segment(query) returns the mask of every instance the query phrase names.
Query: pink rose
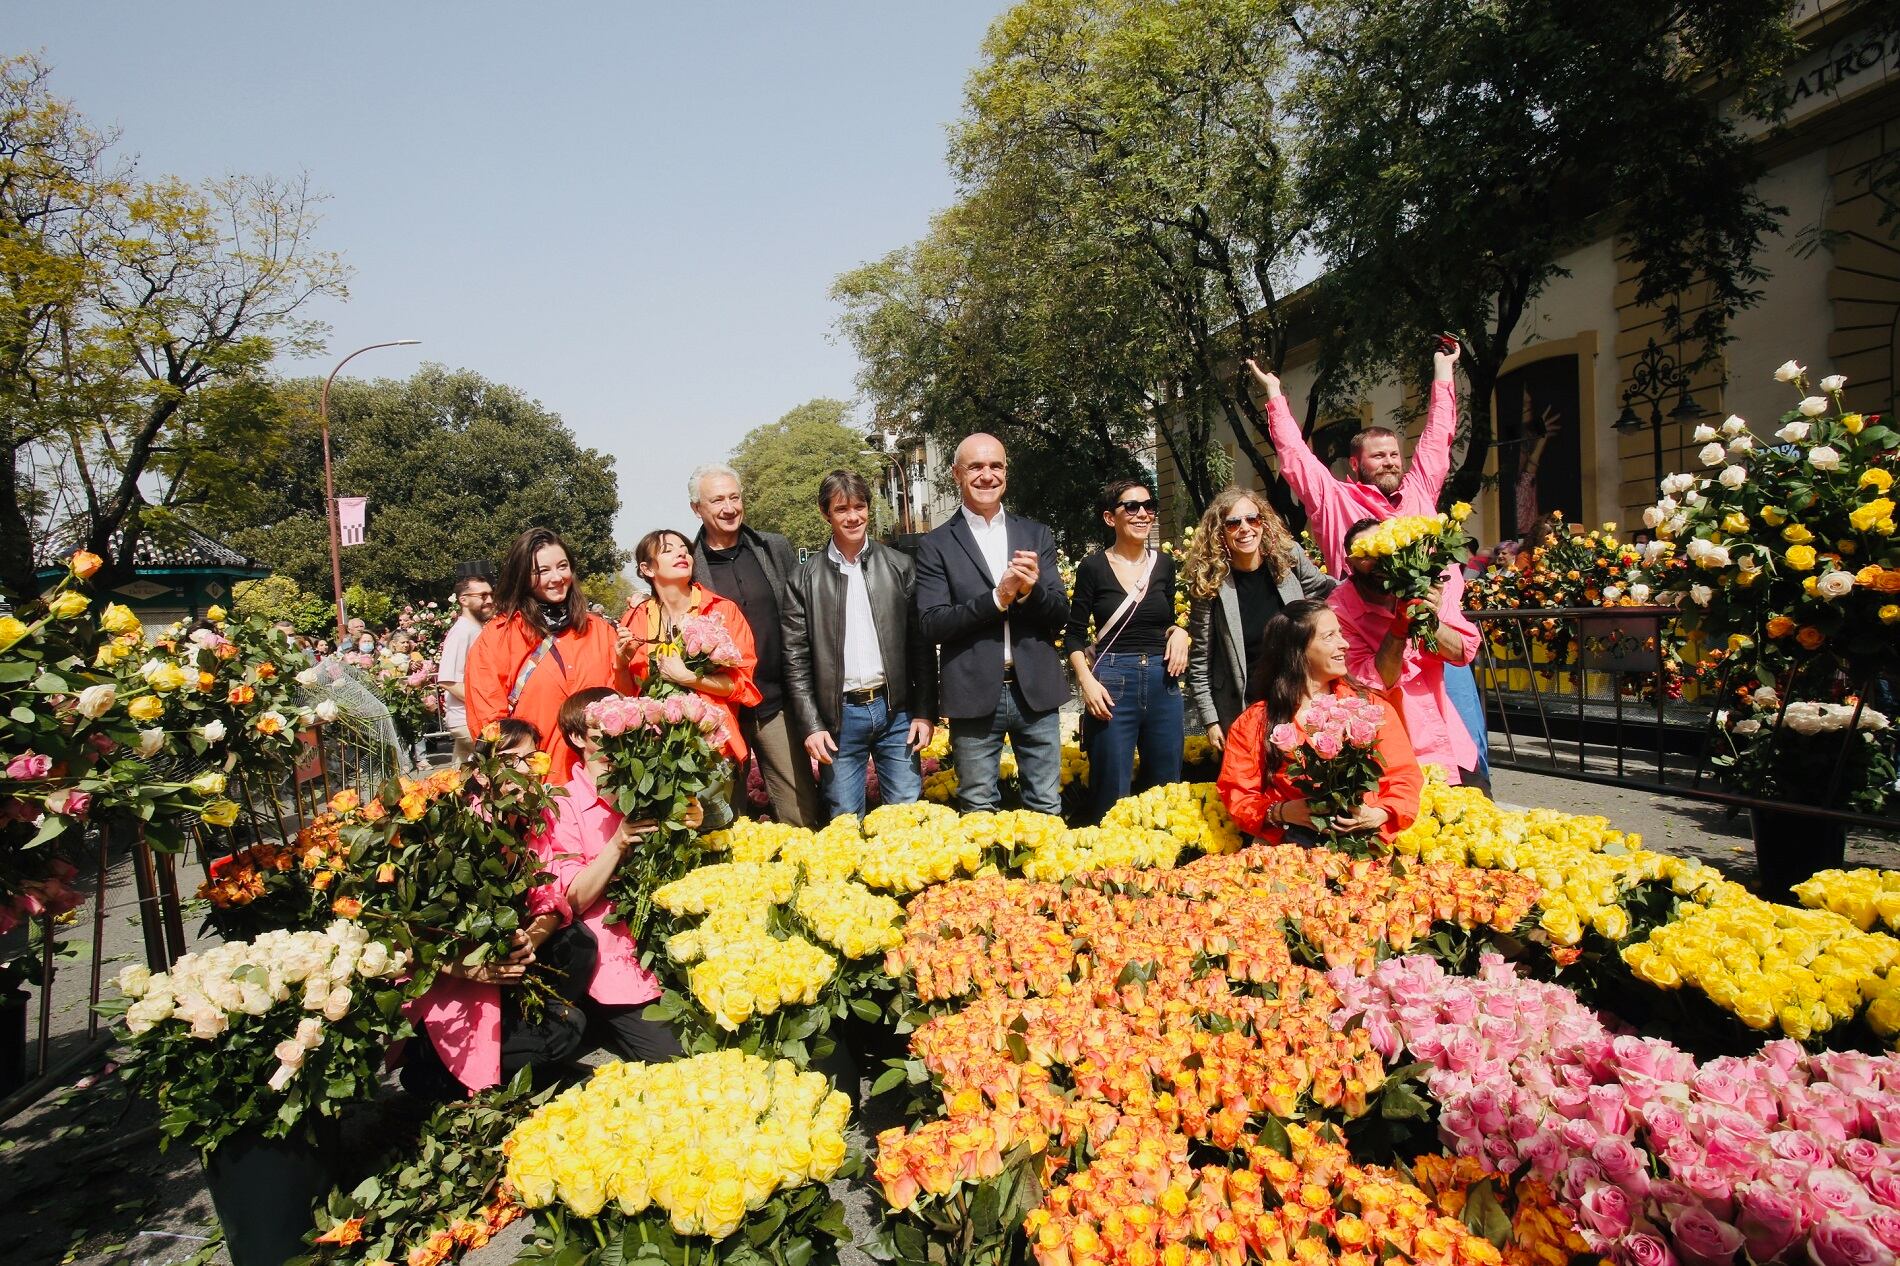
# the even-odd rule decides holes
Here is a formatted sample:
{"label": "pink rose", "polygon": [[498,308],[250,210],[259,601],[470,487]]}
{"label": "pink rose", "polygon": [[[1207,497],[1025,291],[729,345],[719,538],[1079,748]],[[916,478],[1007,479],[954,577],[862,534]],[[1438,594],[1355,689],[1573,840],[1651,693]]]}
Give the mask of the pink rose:
{"label": "pink rose", "polygon": [[1890,1169],[1900,1163],[1900,1158],[1890,1157],[1882,1147],[1871,1140],[1856,1138],[1838,1144],[1834,1153],[1841,1166],[1863,1179],[1877,1168]]}
{"label": "pink rose", "polygon": [[1338,756],[1342,748],[1341,740],[1335,732],[1323,731],[1309,739],[1313,751],[1322,759],[1331,760]]}
{"label": "pink rose", "polygon": [[1747,1252],[1757,1263],[1774,1261],[1801,1236],[1805,1223],[1800,1201],[1794,1196],[1762,1183],[1747,1183],[1737,1190],[1739,1213],[1737,1224],[1744,1236]]}
{"label": "pink rose", "polygon": [[1715,1067],[1721,1061],[1714,1061],[1700,1071],[1694,1079],[1693,1088],[1698,1096],[1716,1103],[1728,1106],[1736,1105],[1743,1099],[1743,1090],[1739,1081],[1725,1070]]}
{"label": "pink rose", "polygon": [[1607,1182],[1593,1184],[1583,1195],[1578,1208],[1578,1219],[1586,1228],[1607,1240],[1616,1240],[1627,1234],[1632,1227],[1633,1215],[1628,1198],[1621,1188]]}
{"label": "pink rose", "polygon": [[1744,1242],[1744,1237],[1736,1228],[1722,1221],[1701,1206],[1691,1206],[1676,1213],[1671,1223],[1671,1234],[1683,1262],[1690,1266],[1730,1266]]}
{"label": "pink rose", "polygon": [[1592,1087],[1588,1093],[1590,1118],[1595,1121],[1605,1133],[1620,1135],[1627,1134],[1631,1128],[1626,1091],[1619,1085]]}
{"label": "pink rose", "polygon": [[1891,1170],[1873,1172],[1865,1176],[1865,1184],[1870,1194],[1881,1204],[1894,1209],[1900,1209],[1900,1173]]}
{"label": "pink rose", "polygon": [[1531,1138],[1521,1149],[1522,1158],[1530,1163],[1536,1176],[1546,1179],[1553,1177],[1563,1165],[1567,1154],[1560,1141],[1554,1135],[1546,1133]]}
{"label": "pink rose", "polygon": [[47,797],[46,807],[48,811],[75,819],[82,819],[87,815],[92,801],[92,795],[86,791],[71,789],[63,789]]}
{"label": "pink rose", "polygon": [[[1679,1164],[1671,1162],[1671,1170],[1675,1181],[1714,1212],[1726,1214],[1733,1210],[1733,1177],[1723,1170],[1691,1161]],[[1693,1147],[1684,1149],[1693,1152]]]}
{"label": "pink rose", "polygon": [[35,780],[47,777],[52,770],[52,761],[49,756],[28,751],[12,759],[8,764],[6,772],[8,778],[19,781]]}
{"label": "pink rose", "polygon": [[1832,1168],[1809,1169],[1804,1186],[1811,1219],[1817,1221],[1829,1213],[1862,1214],[1873,1204],[1860,1181],[1845,1171]]}
{"label": "pink rose", "polygon": [[1626,1188],[1634,1185],[1632,1180],[1646,1171],[1646,1160],[1643,1154],[1622,1137],[1603,1137],[1592,1147],[1591,1156],[1611,1180]]}
{"label": "pink rose", "polygon": [[1900,1251],[1900,1212],[1883,1208],[1876,1208],[1867,1218],[1868,1228],[1879,1241],[1890,1249]]}
{"label": "pink rose", "polygon": [[1300,740],[1298,731],[1294,725],[1284,722],[1273,726],[1269,734],[1269,743],[1284,753],[1291,753],[1299,746]]}
{"label": "pink rose", "polygon": [[1892,1252],[1867,1228],[1857,1220],[1835,1213],[1822,1220],[1811,1229],[1808,1244],[1809,1256],[1816,1266],[1891,1266],[1893,1259]]}
{"label": "pink rose", "polygon": [[1684,1135],[1686,1128],[1686,1122],[1681,1112],[1669,1103],[1659,1101],[1646,1104],[1642,1111],[1643,1122],[1651,1145],[1658,1150],[1666,1149],[1670,1143]]}
{"label": "pink rose", "polygon": [[1612,1259],[1620,1266],[1674,1266],[1678,1261],[1677,1257],[1661,1239],[1647,1232],[1636,1232],[1623,1239],[1615,1248]]}
{"label": "pink rose", "polygon": [[680,723],[684,718],[684,710],[679,697],[675,696],[665,700],[662,709],[662,714],[667,724],[671,725]]}
{"label": "pink rose", "polygon": [[1349,742],[1355,746],[1364,748],[1372,746],[1377,738],[1378,727],[1372,723],[1364,720],[1354,720],[1347,723],[1345,733]]}
{"label": "pink rose", "polygon": [[1805,1131],[1795,1130],[1779,1130],[1770,1135],[1769,1143],[1776,1156],[1811,1166],[1826,1164],[1829,1155],[1827,1146],[1816,1136]]}

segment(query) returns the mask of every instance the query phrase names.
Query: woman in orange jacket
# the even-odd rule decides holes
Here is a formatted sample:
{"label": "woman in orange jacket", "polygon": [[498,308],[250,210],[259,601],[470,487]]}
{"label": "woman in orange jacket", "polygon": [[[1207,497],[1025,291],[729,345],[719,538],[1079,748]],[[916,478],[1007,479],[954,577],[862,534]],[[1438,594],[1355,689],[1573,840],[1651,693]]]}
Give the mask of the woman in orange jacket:
{"label": "woman in orange jacket", "polygon": [[572,692],[601,685],[623,693],[634,688],[627,664],[632,651],[631,638],[588,610],[565,543],[551,529],[534,528],[522,534],[508,552],[495,588],[496,613],[470,647],[464,676],[469,733],[479,737],[489,723],[509,716],[532,724],[543,737],[542,746],[550,755],[549,784],[565,786],[578,759],[557,724],[561,705]]}
{"label": "woman in orange jacket", "polygon": [[[634,555],[638,573],[652,590],[648,597],[630,603],[621,621],[622,635],[629,639],[629,672],[635,681],[643,681],[656,670],[666,681],[695,692],[725,711],[729,740],[722,753],[739,766],[749,752],[740,731],[736,709],[760,703],[761,695],[752,677],[758,661],[753,633],[739,605],[692,581],[693,561],[690,542],[678,531],[662,529],[648,533],[636,546]],[[680,621],[692,615],[717,619],[725,626],[740,655],[739,663],[702,676],[689,669],[677,654],[652,652],[669,639]]]}
{"label": "woman in orange jacket", "polygon": [[1267,622],[1248,692],[1250,703],[1229,729],[1217,788],[1227,810],[1242,830],[1268,843],[1317,843],[1306,801],[1286,773],[1284,756],[1267,741],[1274,725],[1297,724],[1297,716],[1308,701],[1320,693],[1353,694],[1378,700],[1385,715],[1376,740],[1382,772],[1379,783],[1351,819],[1335,818],[1331,827],[1352,831],[1375,831],[1387,843],[1412,823],[1418,814],[1423,780],[1399,711],[1384,694],[1354,681],[1346,673],[1347,643],[1336,616],[1324,601],[1303,598],[1287,605]]}

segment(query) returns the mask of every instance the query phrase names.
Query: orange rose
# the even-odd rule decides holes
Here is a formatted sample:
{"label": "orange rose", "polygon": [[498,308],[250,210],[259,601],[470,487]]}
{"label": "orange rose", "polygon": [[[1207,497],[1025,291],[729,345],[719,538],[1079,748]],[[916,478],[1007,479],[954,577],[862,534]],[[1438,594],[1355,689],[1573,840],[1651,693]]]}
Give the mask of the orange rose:
{"label": "orange rose", "polygon": [[1779,615],[1773,617],[1767,622],[1766,629],[1768,636],[1777,639],[1783,638],[1794,632],[1796,625],[1788,616]]}
{"label": "orange rose", "polygon": [[247,684],[239,684],[231,688],[227,695],[227,701],[232,704],[242,706],[250,703],[254,700],[255,694],[254,688]]}
{"label": "orange rose", "polygon": [[273,663],[266,661],[258,666],[257,675],[260,680],[272,680],[277,674],[277,668]]}
{"label": "orange rose", "polygon": [[340,1222],[328,1231],[316,1237],[313,1243],[347,1246],[357,1243],[363,1238],[362,1234],[363,1218],[359,1216]]}
{"label": "orange rose", "polygon": [[332,797],[329,803],[330,811],[339,815],[349,813],[357,808],[361,803],[360,795],[356,790],[347,788]]}
{"label": "orange rose", "polygon": [[211,672],[200,671],[197,680],[197,689],[202,691],[211,689],[216,683],[216,678]]}
{"label": "orange rose", "polygon": [[335,900],[332,905],[332,912],[343,919],[354,919],[360,915],[362,906],[360,900],[350,897],[342,897]]}
{"label": "orange rose", "polygon": [[1796,639],[1801,646],[1810,651],[1818,650],[1825,642],[1825,635],[1819,630],[1812,626],[1803,626],[1798,633]]}
{"label": "orange rose", "polygon": [[85,550],[81,550],[74,553],[69,561],[69,566],[74,576],[82,580],[91,578],[101,568],[103,561],[100,556]]}

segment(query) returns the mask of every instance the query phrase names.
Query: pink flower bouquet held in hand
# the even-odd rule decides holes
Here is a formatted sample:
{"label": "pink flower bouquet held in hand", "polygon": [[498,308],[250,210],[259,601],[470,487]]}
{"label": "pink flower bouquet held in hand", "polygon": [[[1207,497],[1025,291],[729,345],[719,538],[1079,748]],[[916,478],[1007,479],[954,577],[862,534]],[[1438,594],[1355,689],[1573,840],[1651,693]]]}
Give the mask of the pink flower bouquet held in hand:
{"label": "pink flower bouquet held in hand", "polygon": [[1379,783],[1383,771],[1376,740],[1386,713],[1378,702],[1371,699],[1327,694],[1314,697],[1300,711],[1295,722],[1273,726],[1268,741],[1285,758],[1287,776],[1306,799],[1315,829],[1325,845],[1359,856],[1371,852],[1365,833],[1340,831],[1330,825],[1335,818],[1352,815]]}
{"label": "pink flower bouquet held in hand", "polygon": [[657,822],[657,829],[629,853],[606,890],[612,909],[609,921],[626,923],[630,936],[639,937],[650,911],[650,892],[684,873],[694,859],[690,848],[694,833],[685,823],[695,800],[718,786],[726,776],[726,763],[720,752],[729,738],[724,710],[691,692],[664,696],[614,696],[591,705],[587,713],[590,729],[597,729],[608,769],[598,790],[629,820]]}

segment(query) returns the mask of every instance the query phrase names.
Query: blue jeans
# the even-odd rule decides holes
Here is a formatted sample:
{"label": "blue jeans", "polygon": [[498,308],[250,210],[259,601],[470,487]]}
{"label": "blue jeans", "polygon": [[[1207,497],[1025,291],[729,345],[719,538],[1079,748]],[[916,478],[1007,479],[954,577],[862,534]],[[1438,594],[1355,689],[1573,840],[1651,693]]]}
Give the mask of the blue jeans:
{"label": "blue jeans", "polygon": [[1023,808],[1054,815],[1060,815],[1061,722],[1058,708],[1040,712],[1026,708],[1016,683],[1006,682],[993,717],[952,718],[950,723],[954,762],[958,781],[958,803],[963,812],[992,811],[1000,807],[1000,757],[1005,736],[1009,739],[1017,762]]}
{"label": "blue jeans", "polygon": [[1488,732],[1483,700],[1475,679],[1473,667],[1447,664],[1444,669],[1444,683],[1447,695],[1470,734],[1477,748],[1477,772],[1488,779]]}
{"label": "blue jeans", "polygon": [[1181,780],[1184,727],[1183,699],[1179,679],[1167,675],[1163,655],[1109,652],[1098,657],[1093,674],[1114,701],[1109,719],[1101,721],[1085,713],[1080,738],[1089,762],[1088,821],[1098,823],[1109,808],[1132,790],[1134,758],[1139,749],[1143,787]]}
{"label": "blue jeans", "polygon": [[908,749],[910,718],[906,710],[890,710],[888,696],[881,696],[866,704],[843,703],[833,763],[819,766],[819,786],[829,818],[864,813],[868,764],[875,759],[882,805],[915,803],[921,798],[922,778],[918,757]]}

